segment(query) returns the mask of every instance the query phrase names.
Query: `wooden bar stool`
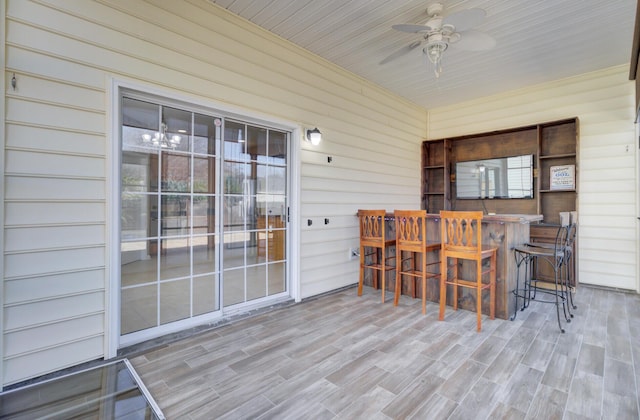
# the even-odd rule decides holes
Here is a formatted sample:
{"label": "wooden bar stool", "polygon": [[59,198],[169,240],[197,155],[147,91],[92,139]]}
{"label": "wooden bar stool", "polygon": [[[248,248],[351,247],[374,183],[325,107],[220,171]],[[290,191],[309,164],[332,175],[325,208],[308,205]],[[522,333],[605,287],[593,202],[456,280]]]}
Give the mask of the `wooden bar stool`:
{"label": "wooden bar stool", "polygon": [[[457,311],[458,301],[458,286],[476,290],[477,332],[481,332],[482,304],[482,291],[486,289],[490,290],[490,318],[495,319],[496,275],[496,263],[497,247],[482,246],[482,223],[483,213],[478,211],[440,211],[441,221],[441,233],[440,304],[439,320],[443,320],[445,311],[447,287],[450,283],[453,287],[453,308]],[[458,269],[458,259],[476,261],[475,280],[459,279]],[[448,258],[453,258],[452,279],[448,278]],[[482,263],[487,257],[489,260],[489,269],[483,270]],[[488,283],[482,283],[483,275],[488,275]]]}
{"label": "wooden bar stool", "polygon": [[358,287],[358,296],[362,295],[365,273],[368,268],[373,271],[373,284],[374,288],[378,288],[378,276],[381,276],[382,302],[384,303],[385,299],[386,279],[387,272],[395,269],[395,265],[387,264],[391,260],[395,260],[395,254],[388,255],[387,248],[394,246],[396,242],[395,238],[387,239],[386,236],[385,210],[359,210],[358,213],[360,228],[360,273]]}
{"label": "wooden bar stool", "polygon": [[427,267],[434,266],[438,267],[439,261],[428,262],[428,253],[440,250],[440,242],[428,241],[426,226],[426,210],[398,210],[394,211],[396,238],[396,278],[394,302],[394,306],[397,306],[402,289],[402,276],[411,276],[412,295],[415,299],[416,281],[421,279],[422,303],[422,314],[426,314],[426,300],[427,278],[434,278],[439,276],[439,272],[428,272]]}

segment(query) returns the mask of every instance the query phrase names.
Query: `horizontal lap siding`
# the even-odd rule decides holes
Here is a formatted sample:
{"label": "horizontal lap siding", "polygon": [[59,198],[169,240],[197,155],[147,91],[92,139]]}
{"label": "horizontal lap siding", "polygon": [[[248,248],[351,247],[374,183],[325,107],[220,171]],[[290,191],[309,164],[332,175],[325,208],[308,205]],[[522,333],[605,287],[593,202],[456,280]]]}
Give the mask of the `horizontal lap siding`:
{"label": "horizontal lap siding", "polygon": [[[419,207],[420,142],[426,133],[426,111],[366,82],[202,0],[136,0],[128,1],[6,0],[6,79],[15,74],[18,88],[6,90],[4,300],[5,319],[3,365],[3,385],[10,384],[105,355],[106,313],[105,302],[109,284],[108,271],[109,239],[111,201],[108,195],[111,140],[107,135],[110,105],[107,97],[111,77],[132,81],[198,104],[220,103],[243,112],[262,115],[267,119],[294,121],[304,128],[320,127],[324,140],[317,148],[302,142],[300,173],[301,205],[298,215],[302,228],[300,239],[301,295],[305,297],[357,282],[358,261],[348,259],[347,250],[359,243],[355,213],[359,207],[382,208]],[[306,219],[314,220],[309,228]]]}
{"label": "horizontal lap siding", "polygon": [[[105,306],[105,189],[105,105],[104,74],[80,65],[70,65],[65,61],[34,51],[30,41],[37,42],[33,32],[23,31],[25,25],[11,19],[23,20],[9,2],[7,28],[7,69],[16,74],[17,88],[6,92],[5,188],[4,305],[4,324],[3,383],[8,384],[104,356]],[[74,75],[87,72],[97,74],[92,77]]]}
{"label": "horizontal lap siding", "polygon": [[636,142],[633,105],[634,101],[633,83],[628,80],[627,65],[609,69],[444,108],[429,111],[429,138],[433,139],[494,130],[574,117],[579,117],[579,190],[578,199],[579,221],[579,277],[581,283],[636,290],[638,286],[637,263],[638,248],[637,213]]}

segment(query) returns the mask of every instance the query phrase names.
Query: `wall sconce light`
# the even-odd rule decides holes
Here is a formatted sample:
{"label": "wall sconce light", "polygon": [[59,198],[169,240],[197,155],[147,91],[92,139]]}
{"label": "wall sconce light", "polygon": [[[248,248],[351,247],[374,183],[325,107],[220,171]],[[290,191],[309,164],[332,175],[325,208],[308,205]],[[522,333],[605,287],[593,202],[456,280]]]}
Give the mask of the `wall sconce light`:
{"label": "wall sconce light", "polygon": [[315,128],[311,130],[306,130],[306,140],[312,144],[312,145],[316,146],[321,142],[322,138],[321,132],[320,132],[318,128]]}

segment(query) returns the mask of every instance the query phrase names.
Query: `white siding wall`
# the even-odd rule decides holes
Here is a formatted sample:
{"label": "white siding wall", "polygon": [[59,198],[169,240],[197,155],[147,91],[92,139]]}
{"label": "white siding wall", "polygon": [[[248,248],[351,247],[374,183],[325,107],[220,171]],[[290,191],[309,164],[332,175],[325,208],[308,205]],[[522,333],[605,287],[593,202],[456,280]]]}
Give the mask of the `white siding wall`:
{"label": "white siding wall", "polygon": [[482,132],[574,117],[579,117],[579,156],[578,199],[579,221],[579,278],[581,283],[636,290],[638,286],[637,264],[638,236],[636,215],[637,185],[636,151],[638,147],[634,124],[634,85],[628,78],[628,65],[613,68],[452,106],[429,110],[428,138],[433,139]]}
{"label": "white siding wall", "polygon": [[320,127],[324,140],[318,148],[302,143],[300,174],[300,273],[302,298],[357,282],[358,262],[348,260],[348,249],[359,244],[355,214],[358,208],[419,208],[420,142],[426,134],[426,111],[396,97],[202,0],[130,0],[124,1],[6,0],[6,42],[5,87],[15,73],[18,88],[6,90],[5,170],[4,322],[3,385],[13,383],[106,355],[109,254],[117,251],[110,248],[109,155],[112,139],[108,137],[110,76],[141,84],[202,103],[219,104],[281,120],[297,122],[301,128]]}

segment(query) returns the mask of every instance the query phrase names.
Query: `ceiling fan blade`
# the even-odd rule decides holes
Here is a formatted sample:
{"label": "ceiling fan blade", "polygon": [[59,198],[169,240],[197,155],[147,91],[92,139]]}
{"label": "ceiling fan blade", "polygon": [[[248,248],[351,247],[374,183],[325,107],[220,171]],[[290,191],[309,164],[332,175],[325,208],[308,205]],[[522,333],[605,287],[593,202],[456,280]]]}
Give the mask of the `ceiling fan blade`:
{"label": "ceiling fan blade", "polygon": [[457,12],[443,18],[443,24],[449,24],[454,26],[457,32],[464,31],[468,30],[475,26],[479,25],[484,20],[486,13],[483,9],[475,8],[471,8],[473,9],[468,9]]}
{"label": "ceiling fan blade", "polygon": [[397,25],[392,25],[392,28],[401,32],[414,33],[428,32],[432,30],[432,28],[428,26],[424,25],[410,24],[395,24]]}
{"label": "ceiling fan blade", "polygon": [[405,46],[386,57],[378,63],[381,65],[385,64],[410,52],[414,49],[418,47],[423,43],[419,40]]}
{"label": "ceiling fan blade", "polygon": [[459,41],[454,44],[455,48],[463,50],[472,51],[480,51],[492,49],[496,44],[496,40],[489,35],[483,32],[473,30],[469,30],[462,33]]}

